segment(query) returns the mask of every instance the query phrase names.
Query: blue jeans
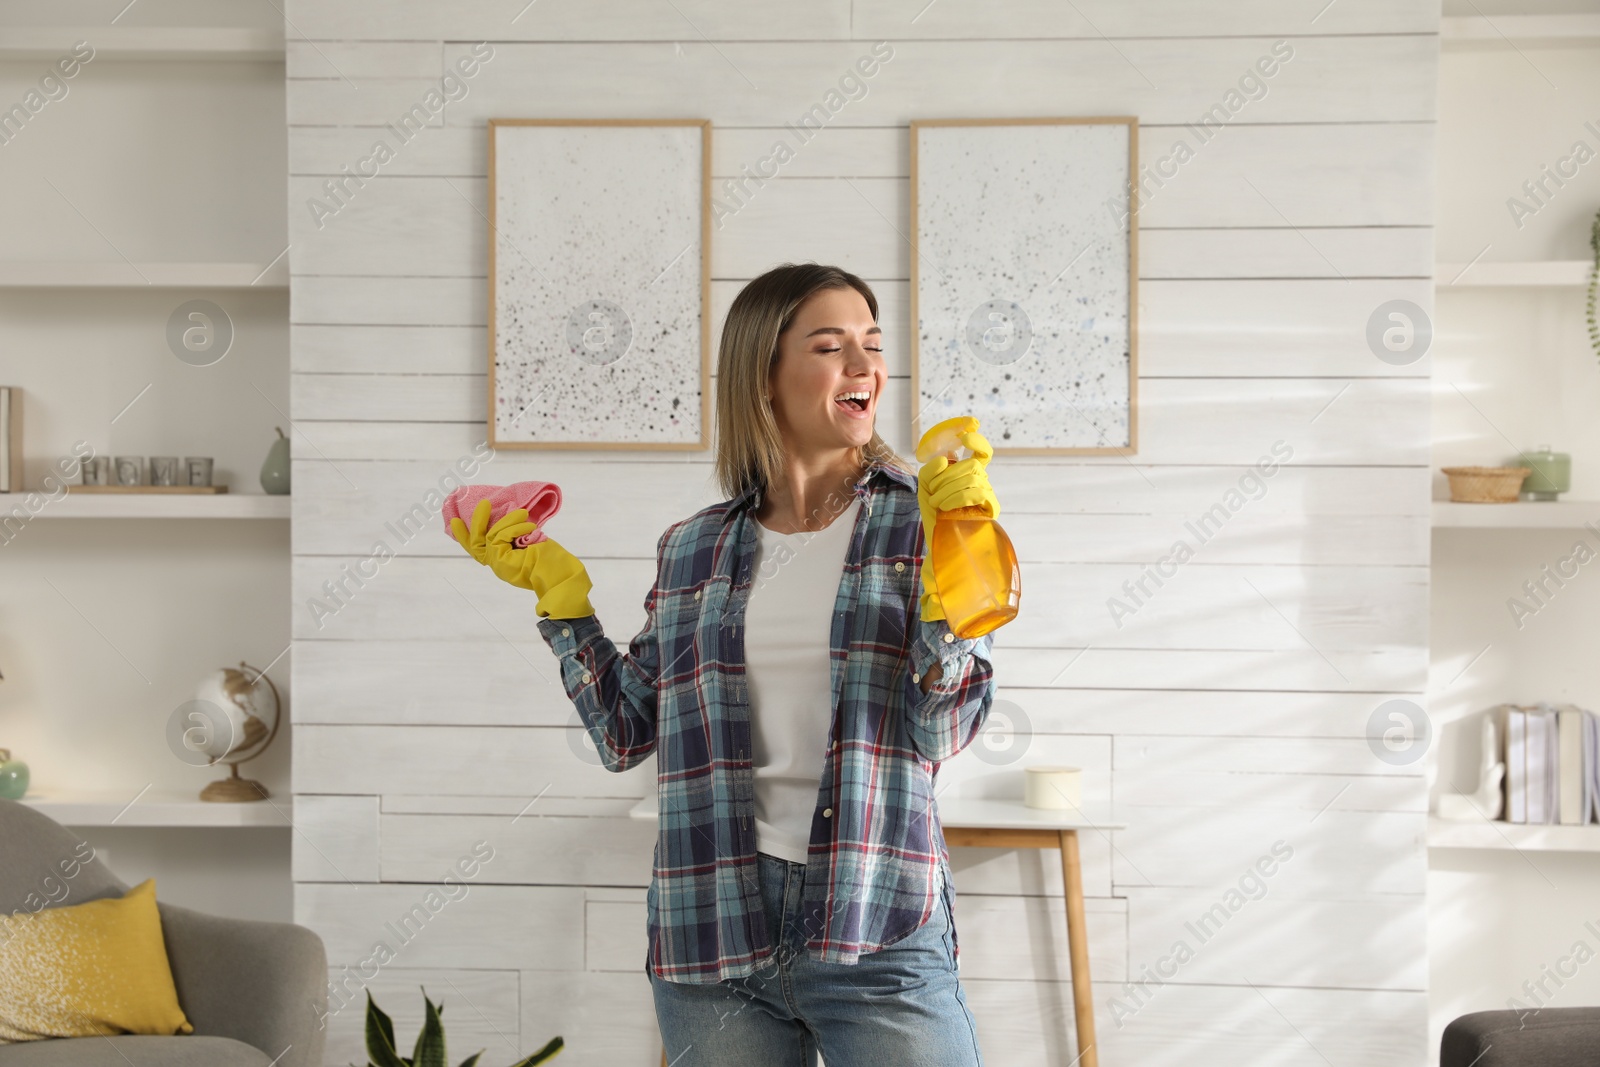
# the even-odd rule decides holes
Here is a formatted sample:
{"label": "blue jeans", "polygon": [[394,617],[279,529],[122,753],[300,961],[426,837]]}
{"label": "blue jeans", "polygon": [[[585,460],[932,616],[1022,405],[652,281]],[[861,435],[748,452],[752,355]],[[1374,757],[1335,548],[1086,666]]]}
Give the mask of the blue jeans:
{"label": "blue jeans", "polygon": [[750,976],[711,984],[674,983],[657,978],[646,963],[669,1067],[814,1067],[819,1050],[829,1067],[982,1067],[974,1023],[956,972],[949,888],[943,887],[929,921],[908,936],[849,965],[817,962],[805,953],[806,927],[817,928],[817,916],[808,924],[801,905],[805,866],[758,852],[758,870],[770,940],[777,952]]}

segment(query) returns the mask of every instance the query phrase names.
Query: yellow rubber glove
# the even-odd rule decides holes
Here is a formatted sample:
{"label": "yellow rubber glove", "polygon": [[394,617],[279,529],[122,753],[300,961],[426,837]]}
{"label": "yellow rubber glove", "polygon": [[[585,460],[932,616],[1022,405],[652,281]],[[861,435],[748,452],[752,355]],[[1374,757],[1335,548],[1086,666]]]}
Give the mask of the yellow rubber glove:
{"label": "yellow rubber glove", "polygon": [[533,591],[540,596],[535,610],[539,616],[561,619],[582,617],[596,613],[587,596],[592,584],[583,564],[556,541],[547,539],[525,548],[517,548],[513,543],[516,538],[537,529],[537,524],[530,522],[525,509],[513,509],[491,527],[488,522],[493,509],[488,499],[478,501],[470,527],[459,518],[451,519],[451,532],[467,552],[507,583]]}
{"label": "yellow rubber glove", "polygon": [[972,430],[960,435],[960,440],[973,454],[968,458],[951,463],[945,454],[936,455],[920,468],[918,476],[918,500],[924,532],[924,557],[921,574],[923,590],[920,600],[920,618],[927,622],[947,618],[937,596],[931,557],[931,540],[938,512],[973,506],[983,507],[990,518],[998,518],[1000,507],[986,473],[986,467],[993,453],[992,446],[978,430]]}

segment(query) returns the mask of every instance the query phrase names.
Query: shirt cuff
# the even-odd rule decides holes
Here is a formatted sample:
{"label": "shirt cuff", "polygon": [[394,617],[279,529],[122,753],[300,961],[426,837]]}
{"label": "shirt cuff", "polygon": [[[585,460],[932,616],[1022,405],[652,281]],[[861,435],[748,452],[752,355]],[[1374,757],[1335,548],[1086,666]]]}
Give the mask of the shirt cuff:
{"label": "shirt cuff", "polygon": [[941,676],[933,684],[932,689],[949,689],[958,684],[962,670],[961,665],[975,649],[987,649],[993,640],[988,633],[977,638],[963,639],[956,636],[946,620],[922,620],[918,619],[911,649],[911,661],[914,684],[920,685],[922,675],[932,668],[935,661],[941,664]]}
{"label": "shirt cuff", "polygon": [[567,619],[539,618],[536,625],[549,647],[560,657],[564,658],[574,654],[589,643],[602,631],[596,615],[588,615],[580,617]]}

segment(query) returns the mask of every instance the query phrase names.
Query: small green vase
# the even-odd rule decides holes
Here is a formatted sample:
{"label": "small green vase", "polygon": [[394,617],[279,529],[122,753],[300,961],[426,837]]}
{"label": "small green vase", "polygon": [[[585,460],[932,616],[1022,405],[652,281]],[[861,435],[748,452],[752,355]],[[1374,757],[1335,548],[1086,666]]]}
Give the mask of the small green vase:
{"label": "small green vase", "polygon": [[260,481],[265,492],[270,495],[287,495],[291,493],[290,482],[291,471],[290,456],[290,442],[281,429],[275,426],[279,438],[271,444],[260,473]]}
{"label": "small green vase", "polygon": [[1556,501],[1560,494],[1570,491],[1571,459],[1570,454],[1552,451],[1549,445],[1540,445],[1537,449],[1519,456],[1511,465],[1526,465],[1532,469],[1521,488],[1524,498],[1533,501]]}
{"label": "small green vase", "polygon": [[27,792],[30,776],[27,764],[21,761],[12,759],[9,750],[0,749],[0,799],[20,800]]}

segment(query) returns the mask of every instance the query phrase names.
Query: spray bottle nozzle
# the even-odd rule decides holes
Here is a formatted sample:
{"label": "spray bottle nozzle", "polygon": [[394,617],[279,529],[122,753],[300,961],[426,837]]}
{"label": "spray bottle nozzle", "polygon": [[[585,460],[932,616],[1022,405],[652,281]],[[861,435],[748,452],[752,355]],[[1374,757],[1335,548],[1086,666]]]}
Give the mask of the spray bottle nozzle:
{"label": "spray bottle nozzle", "polygon": [[960,439],[960,435],[978,430],[980,421],[971,416],[958,416],[940,422],[928,429],[922,436],[917,446],[915,454],[919,463],[926,463],[938,454],[944,453],[954,462],[970,458],[973,453]]}

